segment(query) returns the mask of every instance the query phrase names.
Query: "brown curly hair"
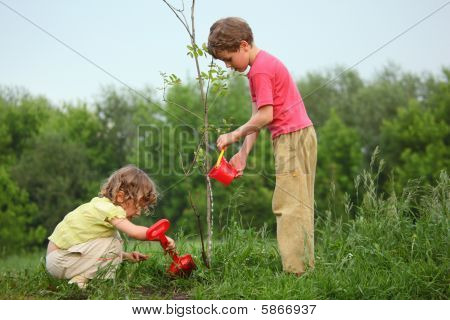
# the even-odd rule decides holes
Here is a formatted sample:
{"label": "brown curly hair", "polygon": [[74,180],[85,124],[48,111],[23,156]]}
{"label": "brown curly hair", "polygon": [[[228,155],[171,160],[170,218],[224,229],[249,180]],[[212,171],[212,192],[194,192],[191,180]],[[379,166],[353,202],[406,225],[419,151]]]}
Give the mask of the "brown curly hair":
{"label": "brown curly hair", "polygon": [[155,184],[149,176],[142,170],[133,165],[128,165],[112,173],[110,177],[106,181],[101,188],[99,195],[108,198],[116,205],[116,196],[119,191],[123,191],[125,195],[125,199],[133,199],[134,203],[143,207],[152,207],[156,204],[158,196]]}
{"label": "brown curly hair", "polygon": [[237,17],[227,17],[229,18],[224,18],[217,21],[211,26],[208,41],[208,51],[216,60],[218,52],[224,51],[235,52],[239,50],[240,45],[243,40],[247,42],[249,45],[253,45],[253,34],[251,28],[245,20]]}

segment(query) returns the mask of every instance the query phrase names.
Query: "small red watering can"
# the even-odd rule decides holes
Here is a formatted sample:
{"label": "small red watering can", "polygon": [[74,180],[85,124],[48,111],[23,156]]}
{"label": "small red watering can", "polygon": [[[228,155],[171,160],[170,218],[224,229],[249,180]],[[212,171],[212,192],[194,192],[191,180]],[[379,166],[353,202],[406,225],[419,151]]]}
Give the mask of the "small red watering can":
{"label": "small red watering can", "polygon": [[[191,255],[189,254],[179,257],[176,251],[172,250],[168,252],[173,261],[168,270],[166,271],[170,274],[174,276],[188,276],[197,268]],[[148,229],[146,233],[147,239],[151,241],[158,240],[164,250],[168,247],[168,240],[164,233],[170,228],[170,222],[166,219],[161,219],[154,224],[150,227]]]}
{"label": "small red watering can", "polygon": [[223,156],[225,149],[222,149],[218,159],[215,165],[210,171],[208,174],[209,177],[215,179],[220,182],[226,186],[228,186],[238,174],[238,172]]}

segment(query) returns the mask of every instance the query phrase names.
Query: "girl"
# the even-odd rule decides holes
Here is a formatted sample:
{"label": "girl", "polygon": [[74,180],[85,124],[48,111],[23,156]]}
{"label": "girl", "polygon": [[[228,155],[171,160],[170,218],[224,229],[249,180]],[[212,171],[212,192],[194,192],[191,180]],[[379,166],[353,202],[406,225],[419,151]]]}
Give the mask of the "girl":
{"label": "girl", "polygon": [[[64,218],[56,227],[49,239],[46,260],[46,268],[52,276],[62,279],[70,279],[69,283],[76,283],[80,288],[84,288],[89,280],[93,278],[102,270],[101,278],[113,278],[118,265],[124,260],[135,262],[146,260],[148,256],[139,252],[123,252],[121,239],[117,229],[134,238],[140,240],[146,240],[147,227],[135,225],[131,221],[133,217],[140,216],[142,211],[148,211],[148,208],[156,204],[157,196],[155,185],[145,172],[132,165],[128,165],[113,173],[102,187],[99,196],[80,206],[68,214]],[[169,241],[168,250],[172,250],[176,247],[174,241],[168,237]]]}

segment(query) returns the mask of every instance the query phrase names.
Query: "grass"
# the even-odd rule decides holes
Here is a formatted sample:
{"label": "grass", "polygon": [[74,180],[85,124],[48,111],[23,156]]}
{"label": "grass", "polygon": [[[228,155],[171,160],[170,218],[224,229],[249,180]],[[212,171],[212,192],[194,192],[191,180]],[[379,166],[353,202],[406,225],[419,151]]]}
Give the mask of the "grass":
{"label": "grass", "polygon": [[179,253],[192,253],[199,268],[189,279],[172,279],[164,273],[170,262],[156,244],[127,242],[128,249],[150,253],[152,257],[145,262],[137,264],[125,263],[121,265],[114,280],[94,279],[86,291],[82,291],[62,280],[57,280],[48,276],[44,267],[43,253],[34,253],[3,259],[0,265],[0,299],[240,299],[449,299],[449,239],[448,235],[449,179],[444,172],[434,187],[411,184],[399,195],[392,194],[387,196],[377,195],[374,179],[367,172],[360,177],[359,193],[361,201],[355,204],[345,203],[349,216],[336,219],[331,212],[316,221],[316,268],[299,277],[283,273],[275,239],[264,230],[244,229],[238,221],[232,219],[220,240],[215,241],[212,268],[208,270],[202,266],[198,241],[177,240]]}

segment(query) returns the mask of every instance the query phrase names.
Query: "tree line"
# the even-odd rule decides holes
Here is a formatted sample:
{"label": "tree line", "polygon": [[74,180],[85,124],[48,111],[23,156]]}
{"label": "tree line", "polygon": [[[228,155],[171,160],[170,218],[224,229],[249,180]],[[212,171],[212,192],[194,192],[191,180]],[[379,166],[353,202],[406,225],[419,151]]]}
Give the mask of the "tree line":
{"label": "tree line", "polygon": [[[193,160],[205,152],[202,146],[202,103],[199,98],[197,84],[194,80],[169,88],[166,102],[162,102],[157,91],[147,88],[141,90],[141,95],[113,87],[103,89],[96,101],[90,104],[83,102],[55,105],[43,96],[34,96],[22,89],[0,86],[0,254],[42,246],[46,238],[65,214],[97,195],[101,184],[111,172],[128,163],[134,163],[146,171],[158,184],[160,199],[153,216],[140,218],[142,224],[149,224],[162,217],[168,217],[174,225],[173,230],[194,236],[198,234],[194,211],[189,201],[188,192],[200,213],[204,214],[206,205],[203,173],[199,164],[191,166]],[[440,74],[416,74],[405,72],[393,65],[389,65],[369,80],[365,80],[355,71],[343,72],[343,68],[307,74],[297,82],[309,115],[317,130],[319,147],[315,189],[316,217],[332,214],[337,219],[352,211],[344,206],[349,200],[358,204],[358,173],[368,168],[378,171],[377,191],[381,194],[394,191],[401,194],[408,181],[423,185],[433,184],[442,170],[449,169],[450,111],[449,69],[443,68]],[[264,128],[249,158],[244,176],[226,188],[217,183],[213,184],[214,229],[220,234],[232,216],[238,215],[245,225],[275,229],[271,209],[271,199],[275,181],[270,133]],[[212,149],[217,134],[238,126],[249,118],[251,110],[246,79],[239,76],[231,79],[226,95],[211,94],[209,115]],[[229,159],[240,145],[234,145],[225,153]],[[208,156],[213,164],[218,153],[212,152]]]}

